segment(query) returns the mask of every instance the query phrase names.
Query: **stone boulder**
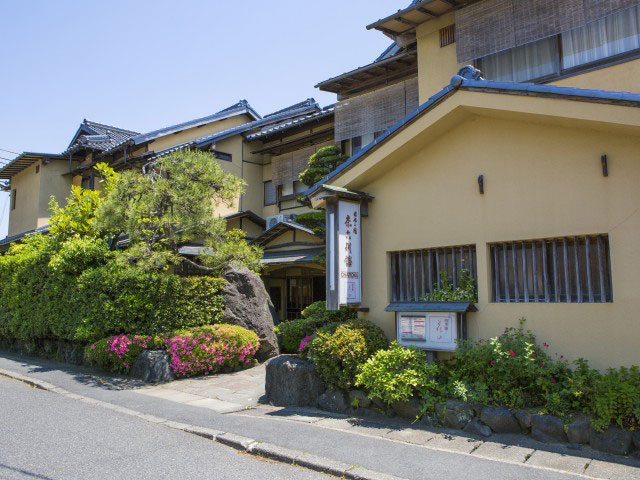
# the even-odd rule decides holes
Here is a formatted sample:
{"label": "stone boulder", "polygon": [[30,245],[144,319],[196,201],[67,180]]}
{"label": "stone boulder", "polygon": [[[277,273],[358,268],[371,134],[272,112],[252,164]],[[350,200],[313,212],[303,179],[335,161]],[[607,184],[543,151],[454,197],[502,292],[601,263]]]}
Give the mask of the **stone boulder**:
{"label": "stone boulder", "polygon": [[607,430],[600,432],[593,431],[590,440],[590,445],[593,449],[607,453],[619,455],[627,455],[630,451],[632,440],[632,433],[617,426],[610,426]]}
{"label": "stone boulder", "polygon": [[531,422],[532,410],[522,409],[515,412],[515,416],[523,431],[528,432],[531,427]]}
{"label": "stone boulder", "polygon": [[339,413],[345,413],[350,407],[346,393],[340,390],[329,388],[322,394],[318,398],[318,405],[321,409],[332,412]]}
{"label": "stone boulder", "polygon": [[422,413],[421,405],[420,401],[416,398],[413,397],[406,401],[396,401],[391,405],[392,409],[398,416],[406,419],[413,420],[420,417]]}
{"label": "stone boulder", "polygon": [[365,391],[355,389],[357,390],[350,390],[348,394],[349,396],[349,402],[351,406],[357,405],[357,409],[365,409],[370,407],[372,403]]}
{"label": "stone boulder", "polygon": [[487,425],[496,433],[521,433],[521,429],[519,424],[515,417],[509,409],[504,407],[484,407],[481,412],[480,419],[483,423]]}
{"label": "stone boulder", "polygon": [[282,355],[269,360],[266,366],[265,395],[269,403],[276,406],[316,406],[320,395],[325,391],[326,387],[319,376],[313,363],[297,356],[289,355]]}
{"label": "stone boulder", "polygon": [[468,403],[454,400],[447,400],[444,413],[444,424],[448,427],[458,429],[464,429],[470,421],[474,418],[475,414],[474,407]]}
{"label": "stone boulder", "polygon": [[170,367],[169,356],[167,352],[163,350],[144,350],[137,358],[130,371],[130,376],[141,380],[147,383],[153,383],[166,382],[175,380],[175,376]]}
{"label": "stone boulder", "polygon": [[463,430],[469,433],[482,436],[487,437],[491,436],[492,432],[491,428],[486,425],[476,418],[474,418],[465,426]]}
{"label": "stone boulder", "polygon": [[224,304],[223,323],[238,325],[253,331],[257,334],[260,340],[260,348],[255,356],[260,362],[279,354],[278,340],[274,331],[275,324],[278,323],[278,317],[264,284],[259,276],[245,267],[231,265],[224,270],[223,276],[225,284],[223,295]]}
{"label": "stone boulder", "polygon": [[570,443],[579,444],[589,444],[592,430],[590,418],[584,415],[576,415],[567,426],[567,436]]}
{"label": "stone boulder", "polygon": [[536,440],[547,443],[558,443],[567,442],[567,436],[565,432],[563,421],[559,418],[551,415],[540,415],[536,414],[531,416],[531,435]]}

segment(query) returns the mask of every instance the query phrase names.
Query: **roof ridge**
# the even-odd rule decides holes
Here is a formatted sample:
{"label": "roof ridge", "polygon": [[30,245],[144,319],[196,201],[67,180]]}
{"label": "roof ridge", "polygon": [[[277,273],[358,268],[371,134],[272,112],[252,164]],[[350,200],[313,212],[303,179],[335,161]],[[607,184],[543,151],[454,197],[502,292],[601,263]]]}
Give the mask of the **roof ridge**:
{"label": "roof ridge", "polygon": [[111,129],[125,133],[129,133],[132,134],[137,135],[140,133],[131,130],[120,128],[122,127],[117,127],[98,122],[92,121],[85,118],[82,123],[83,124],[90,125],[88,126],[94,125],[106,128],[107,129]]}

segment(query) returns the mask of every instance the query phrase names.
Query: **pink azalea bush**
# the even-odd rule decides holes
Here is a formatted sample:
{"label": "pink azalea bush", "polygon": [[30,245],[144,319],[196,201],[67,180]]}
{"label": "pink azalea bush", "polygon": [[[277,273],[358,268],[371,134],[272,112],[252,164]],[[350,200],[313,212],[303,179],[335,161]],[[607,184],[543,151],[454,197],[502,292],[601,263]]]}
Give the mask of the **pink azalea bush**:
{"label": "pink azalea bush", "polygon": [[117,335],[100,340],[86,347],[85,357],[90,364],[115,372],[128,373],[140,353],[147,349],[166,349],[169,355],[171,369],[177,377],[186,377],[211,374],[223,370],[229,370],[248,365],[252,362],[260,345],[258,336],[253,332],[238,326],[228,325],[210,325],[179,331],[163,336]]}
{"label": "pink azalea bush", "polygon": [[299,345],[298,352],[303,355],[306,355],[309,349],[313,335],[307,335],[301,340]]}
{"label": "pink azalea bush", "polygon": [[250,364],[260,345],[258,336],[253,332],[238,326],[228,325],[210,325],[179,332],[166,340],[166,348],[169,354],[172,371],[178,377],[188,377],[196,375],[208,375],[224,369],[232,369]]}
{"label": "pink azalea bush", "polygon": [[85,354],[85,358],[93,365],[112,371],[122,373],[127,373],[140,353],[145,350],[156,348],[161,341],[160,339],[155,339],[151,336],[129,335],[122,334],[115,336],[109,337],[95,342],[86,347]]}

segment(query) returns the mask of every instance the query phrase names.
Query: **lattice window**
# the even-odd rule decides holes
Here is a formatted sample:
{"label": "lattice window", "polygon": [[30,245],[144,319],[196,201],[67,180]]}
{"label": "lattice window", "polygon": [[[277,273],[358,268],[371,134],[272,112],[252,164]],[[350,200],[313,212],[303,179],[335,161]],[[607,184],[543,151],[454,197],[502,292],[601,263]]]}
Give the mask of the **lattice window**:
{"label": "lattice window", "polygon": [[607,235],[589,235],[572,237],[497,243],[490,245],[490,260],[492,268],[492,302],[508,302],[581,303],[604,303],[613,301],[610,268],[609,241]]}
{"label": "lattice window", "polygon": [[441,48],[455,43],[455,24],[451,24],[439,30],[440,46]]}
{"label": "lattice window", "polygon": [[450,247],[414,250],[394,252],[390,253],[391,269],[391,302],[403,302],[420,301],[428,293],[432,293],[440,288],[445,272],[447,277],[456,288],[464,269],[475,279],[477,270],[476,265],[476,253],[475,244]]}

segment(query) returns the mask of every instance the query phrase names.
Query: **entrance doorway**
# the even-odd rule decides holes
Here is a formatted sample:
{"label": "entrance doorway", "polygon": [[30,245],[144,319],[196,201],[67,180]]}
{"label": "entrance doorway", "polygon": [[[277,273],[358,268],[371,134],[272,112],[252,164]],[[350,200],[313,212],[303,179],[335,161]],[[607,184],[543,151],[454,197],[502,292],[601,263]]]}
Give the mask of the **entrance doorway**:
{"label": "entrance doorway", "polygon": [[283,268],[276,271],[270,271],[263,277],[273,304],[278,311],[280,321],[293,320],[301,317],[301,311],[315,301],[326,300],[324,272],[315,269],[299,268]]}

